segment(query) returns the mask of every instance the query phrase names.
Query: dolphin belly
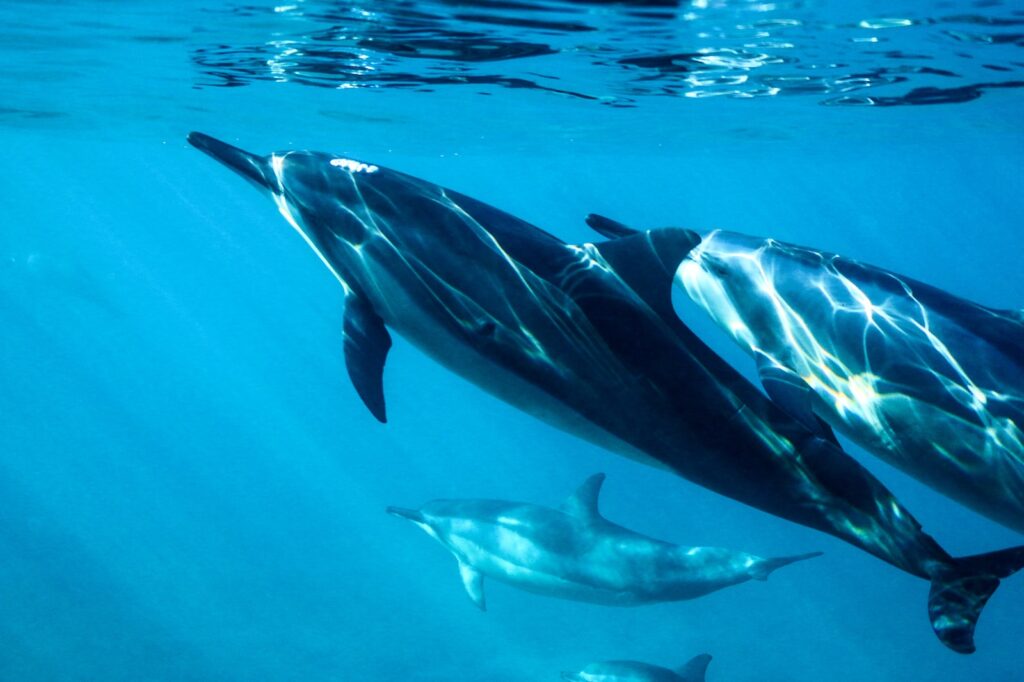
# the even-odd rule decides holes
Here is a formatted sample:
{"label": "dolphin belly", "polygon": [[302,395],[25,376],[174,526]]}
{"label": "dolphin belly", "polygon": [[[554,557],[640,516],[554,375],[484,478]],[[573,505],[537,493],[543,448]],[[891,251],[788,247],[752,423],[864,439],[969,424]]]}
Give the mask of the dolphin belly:
{"label": "dolphin belly", "polygon": [[[398,280],[392,273],[393,269],[382,269],[376,280],[378,289],[373,297],[375,306],[388,326],[436,362],[499,399],[561,430],[581,438],[597,446],[650,466],[665,469],[665,464],[610,432],[557,396],[556,392],[527,379],[517,368],[495,360],[485,349],[485,341],[476,344],[466,338],[465,322],[437,305],[429,289],[416,278],[409,277],[409,281]],[[568,384],[571,379],[565,378],[557,393],[572,389]]]}

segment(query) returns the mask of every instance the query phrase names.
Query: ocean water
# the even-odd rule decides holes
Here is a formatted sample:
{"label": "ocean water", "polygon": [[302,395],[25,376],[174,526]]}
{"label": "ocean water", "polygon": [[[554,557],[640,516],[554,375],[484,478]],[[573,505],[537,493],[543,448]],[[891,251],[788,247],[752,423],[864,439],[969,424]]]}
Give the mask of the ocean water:
{"label": "ocean water", "polygon": [[[1020,2],[734,1],[619,3],[548,0],[432,0],[153,2],[8,0],[0,8],[0,148],[4,149],[0,242],[0,680],[255,680],[542,681],[602,658],[631,658],[671,666],[708,651],[710,682],[921,680],[1008,682],[1024,679],[1024,576],[1006,580],[980,618],[975,655],[954,655],[935,640],[925,615],[927,585],[837,540],[770,516],[568,436],[486,395],[397,338],[384,375],[390,423],[377,424],[350,387],[341,356],[342,292],[330,275],[264,198],[184,142],[197,129],[259,153],[300,147],[341,153],[430,179],[520,216],[569,241],[594,240],[582,217],[596,211],[640,227],[726,228],[819,247],[892,269],[993,307],[1023,306],[1024,6]],[[597,470],[609,474],[601,506],[608,519],[682,545],[717,545],[770,556],[824,550],[823,557],[694,601],[627,610],[536,597],[489,580],[487,614],[470,604],[448,553],[383,508],[445,497],[491,497],[554,505]],[[1024,540],[848,445],[948,550],[957,555],[999,549]],[[679,315],[749,376],[752,363],[687,301],[679,299]]]}

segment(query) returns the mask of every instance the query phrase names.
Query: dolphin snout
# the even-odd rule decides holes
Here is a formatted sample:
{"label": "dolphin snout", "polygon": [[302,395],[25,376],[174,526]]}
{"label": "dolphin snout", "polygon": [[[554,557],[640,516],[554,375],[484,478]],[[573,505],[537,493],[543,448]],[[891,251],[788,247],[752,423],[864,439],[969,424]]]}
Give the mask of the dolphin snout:
{"label": "dolphin snout", "polygon": [[262,189],[269,190],[277,185],[273,171],[265,158],[245,151],[202,133],[196,132],[190,132],[187,139],[190,144],[233,170]]}
{"label": "dolphin snout", "polygon": [[424,523],[424,519],[421,511],[408,509],[398,507],[390,506],[386,508],[386,512],[391,515],[406,519],[415,523]]}

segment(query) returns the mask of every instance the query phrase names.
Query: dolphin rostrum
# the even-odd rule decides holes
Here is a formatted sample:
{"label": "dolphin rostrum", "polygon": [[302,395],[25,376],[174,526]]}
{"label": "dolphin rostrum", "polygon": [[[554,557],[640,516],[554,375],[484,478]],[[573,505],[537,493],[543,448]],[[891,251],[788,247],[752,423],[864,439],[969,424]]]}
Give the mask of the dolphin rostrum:
{"label": "dolphin rostrum", "polygon": [[[680,265],[676,278],[689,295],[737,344],[755,358],[762,385],[771,398],[811,429],[836,429],[870,451],[937,490],[1011,528],[1024,532],[1024,314],[1020,311],[992,310],[910,278],[833,254],[760,237],[718,230],[707,234]],[[634,231],[600,215],[587,219],[600,233],[624,235]]]}
{"label": "dolphin rostrum", "polygon": [[382,371],[391,341],[389,327],[448,368],[508,402],[563,429],[622,454],[664,468],[719,493],[772,514],[832,534],[930,583],[929,613],[933,628],[944,644],[962,653],[974,651],[973,630],[982,608],[1001,580],[1024,565],[1024,547],[958,560],[947,554],[883,485],[840,448],[775,405],[687,329],[672,310],[671,291],[676,269],[700,237],[681,228],[650,231],[597,244],[571,245],[520,219],[459,193],[377,165],[325,153],[293,151],[257,156],[197,132],[188,141],[242,176],[266,194],[342,286],[345,298],[344,357],[354,388],[377,419],[386,420]]}
{"label": "dolphin rostrum", "polygon": [[709,654],[700,654],[678,668],[673,670],[637,661],[619,660],[593,663],[578,672],[566,672],[561,675],[565,682],[705,682],[706,670],[712,658]]}
{"label": "dolphin rostrum", "polygon": [[683,547],[644,536],[605,520],[598,511],[598,497],[605,475],[599,473],[589,478],[558,510],[526,503],[500,500],[435,500],[416,510],[388,507],[387,512],[413,522],[454,554],[466,591],[479,608],[485,609],[483,582],[485,576],[537,594],[613,606],[630,606],[691,599],[753,579],[766,580],[771,572],[790,563],[818,556],[820,552],[788,557],[764,559],[744,552],[708,547]]}

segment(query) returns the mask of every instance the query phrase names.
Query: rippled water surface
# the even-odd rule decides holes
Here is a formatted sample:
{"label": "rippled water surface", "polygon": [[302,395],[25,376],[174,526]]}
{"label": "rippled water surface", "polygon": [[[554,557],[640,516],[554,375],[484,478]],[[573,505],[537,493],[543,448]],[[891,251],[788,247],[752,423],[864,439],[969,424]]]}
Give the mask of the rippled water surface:
{"label": "rippled water surface", "polygon": [[[957,656],[937,643],[926,621],[926,585],[834,539],[726,500],[678,478],[602,451],[512,409],[444,370],[396,335],[385,376],[389,424],[377,424],[349,385],[341,352],[342,295],[336,282],[263,197],[184,143],[190,129],[206,132],[252,150],[321,149],[421,176],[507,210],[572,243],[597,239],[582,217],[596,211],[639,227],[723,228],[809,246],[877,264],[995,308],[1024,306],[1024,172],[1024,3],[989,1],[586,2],[565,0],[201,2],[13,1],[0,4],[0,130],[5,170],[0,210],[0,680],[361,680],[521,682],[552,679],[595,660],[627,658],[674,666],[704,651],[713,654],[708,681],[922,680],[1018,682],[1024,669],[1024,576],[1006,580],[981,617],[974,656]],[[617,610],[533,596],[489,581],[487,614],[476,610],[462,591],[455,563],[427,537],[382,510],[439,498],[492,497],[554,506],[597,470],[609,474],[601,509],[617,523],[678,544],[723,546],[772,556],[824,551],[824,556],[696,601]],[[952,554],[983,552],[1023,543],[1020,535],[987,521],[844,442]],[[698,310],[677,299],[677,312],[748,377],[752,363]]]}

